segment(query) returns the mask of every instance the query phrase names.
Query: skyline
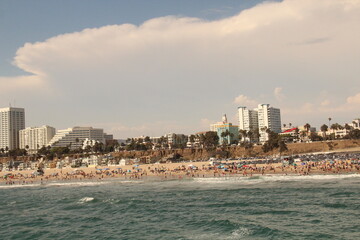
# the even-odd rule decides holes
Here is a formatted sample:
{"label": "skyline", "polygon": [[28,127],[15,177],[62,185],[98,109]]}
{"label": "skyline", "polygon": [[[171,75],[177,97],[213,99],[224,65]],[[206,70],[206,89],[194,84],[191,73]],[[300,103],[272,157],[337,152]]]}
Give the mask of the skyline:
{"label": "skyline", "polygon": [[[71,3],[65,0],[62,6],[52,1],[37,1],[38,5],[33,6],[25,1],[3,1],[0,5],[4,9],[17,10],[16,18],[28,8],[35,17],[37,12],[43,13],[38,18],[27,21],[28,25],[41,22],[39,30],[10,34],[10,30],[29,17],[25,15],[13,22],[12,11],[2,14],[2,21],[8,23],[0,26],[0,30],[6,37],[1,41],[0,78],[0,101],[3,108],[16,99],[16,105],[27,109],[27,127],[47,124],[62,129],[78,125],[100,127],[117,138],[136,137],[142,135],[157,136],[170,131],[187,134],[207,129],[226,112],[230,121],[236,123],[236,112],[238,105],[253,108],[259,103],[268,103],[282,110],[282,122],[300,126],[307,122],[318,127],[331,117],[333,122],[345,123],[359,117],[360,89],[358,78],[360,70],[356,65],[360,58],[360,48],[357,43],[360,39],[360,1],[300,0],[288,0],[280,2],[251,1],[246,4],[237,4],[233,1],[198,3],[187,1],[182,5],[173,1],[156,1],[158,5],[137,1],[150,7],[145,11],[127,1],[113,1],[103,4],[98,1]],[[88,21],[98,7],[97,19]],[[89,12],[75,15],[84,6]],[[55,13],[49,5],[58,7],[59,13]],[[69,12],[69,19],[65,19],[61,14]],[[53,20],[54,25],[47,24],[46,19]],[[115,15],[117,9],[122,9],[122,14]]]}

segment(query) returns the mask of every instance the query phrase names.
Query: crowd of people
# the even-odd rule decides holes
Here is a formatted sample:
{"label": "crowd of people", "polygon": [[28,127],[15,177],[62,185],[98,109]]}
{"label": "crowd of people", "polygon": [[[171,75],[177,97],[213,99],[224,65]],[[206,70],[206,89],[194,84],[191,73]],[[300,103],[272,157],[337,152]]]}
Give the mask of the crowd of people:
{"label": "crowd of people", "polygon": [[183,163],[179,164],[146,164],[142,165],[128,166],[122,168],[90,169],[85,168],[79,169],[58,169],[49,171],[45,170],[44,174],[14,172],[0,173],[1,178],[0,182],[10,185],[18,184],[20,185],[38,183],[45,184],[50,181],[71,181],[94,180],[100,181],[110,178],[118,178],[131,179],[135,180],[153,177],[161,179],[183,179],[203,177],[221,177],[242,176],[247,177],[255,175],[267,175],[272,174],[295,175],[326,174],[337,174],[360,173],[360,160],[345,159],[347,160],[332,160],[310,161],[305,161],[286,163],[248,164],[244,164],[244,162],[229,161],[223,162],[194,162],[188,165]]}

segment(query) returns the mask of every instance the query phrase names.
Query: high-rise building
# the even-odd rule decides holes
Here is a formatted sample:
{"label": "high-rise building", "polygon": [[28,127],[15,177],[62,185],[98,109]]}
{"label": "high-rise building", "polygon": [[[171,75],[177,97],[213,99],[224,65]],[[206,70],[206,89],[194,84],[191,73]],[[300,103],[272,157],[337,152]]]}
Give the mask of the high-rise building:
{"label": "high-rise building", "polygon": [[238,115],[239,129],[248,131],[257,129],[258,127],[258,112],[255,110],[251,110],[246,108],[248,107],[238,107]]}
{"label": "high-rise building", "polygon": [[260,142],[264,142],[268,140],[268,135],[266,131],[269,129],[270,130],[276,133],[281,133],[281,122],[280,109],[271,107],[270,106],[269,104],[259,104],[257,109],[256,109],[258,113],[258,122],[260,137]]}
{"label": "high-rise building", "polygon": [[52,138],[54,137],[55,133],[55,128],[48,126],[44,126],[40,127],[30,127],[22,130],[21,129],[19,133],[20,141],[20,149],[24,149],[28,147],[29,150],[34,150],[32,151],[39,149],[44,146],[47,146]]}
{"label": "high-rise building", "polygon": [[19,131],[25,128],[25,112],[24,108],[18,108],[11,107],[7,108],[1,108],[0,111],[0,148],[12,150],[14,149],[19,148]]}
{"label": "high-rise building", "polygon": [[250,131],[254,134],[249,134],[246,136],[242,136],[241,140],[245,142],[245,141],[254,142],[254,143],[259,141],[257,134],[255,134],[255,131],[258,131],[259,126],[258,125],[258,114],[257,110],[251,110],[246,108],[248,107],[238,107],[238,116],[239,130],[245,130],[246,132],[250,132]]}
{"label": "high-rise building", "polygon": [[88,127],[72,127],[74,128],[70,128],[63,130],[58,130],[55,135],[48,144],[52,147],[68,147],[71,149],[75,149],[80,148],[83,146],[83,142],[86,140],[94,140],[105,144],[105,140],[104,133],[103,129]]}

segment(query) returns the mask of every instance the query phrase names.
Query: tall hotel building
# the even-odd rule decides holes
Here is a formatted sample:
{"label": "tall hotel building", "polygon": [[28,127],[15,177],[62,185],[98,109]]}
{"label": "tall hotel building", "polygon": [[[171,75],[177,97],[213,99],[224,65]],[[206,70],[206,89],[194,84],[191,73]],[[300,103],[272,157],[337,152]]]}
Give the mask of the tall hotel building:
{"label": "tall hotel building", "polygon": [[260,142],[264,142],[268,140],[268,135],[265,131],[268,129],[276,133],[281,133],[281,124],[280,109],[271,107],[269,104],[259,104],[257,109],[251,110],[244,107],[238,107],[239,129],[248,131],[253,130],[259,129],[260,137]]}
{"label": "tall hotel building", "polygon": [[48,126],[44,126],[40,127],[36,127],[28,128],[22,130],[21,129],[19,133],[20,141],[20,149],[24,149],[28,147],[29,150],[36,150],[48,145],[51,139],[54,137],[55,133],[55,128]]}
{"label": "tall hotel building", "polygon": [[103,130],[103,129],[88,127],[72,127],[74,128],[70,128],[62,130],[58,130],[55,135],[48,144],[52,147],[69,147],[70,149],[74,149],[82,147],[85,140],[92,140],[106,144],[105,143],[105,135],[106,135]]}
{"label": "tall hotel building", "polygon": [[239,129],[245,130],[247,131],[254,130],[258,128],[258,114],[257,110],[252,110],[248,109],[245,107],[238,107],[238,117]]}
{"label": "tall hotel building", "polygon": [[[238,107],[238,118],[239,130],[253,131],[253,132],[257,130],[258,128],[258,114],[257,110],[252,110],[248,109],[245,107]],[[254,136],[252,136],[248,137],[242,138],[242,141],[258,142],[258,138]]]}
{"label": "tall hotel building", "polygon": [[9,151],[14,149],[19,148],[19,131],[25,128],[25,112],[24,108],[18,108],[10,107],[8,108],[1,108],[0,111],[0,148],[6,149],[8,147]]}
{"label": "tall hotel building", "polygon": [[260,137],[260,142],[264,142],[268,140],[268,135],[266,132],[267,128],[268,129],[276,133],[281,133],[281,120],[280,109],[271,107],[270,106],[269,104],[259,104],[257,109],[256,109],[258,113],[258,122]]}

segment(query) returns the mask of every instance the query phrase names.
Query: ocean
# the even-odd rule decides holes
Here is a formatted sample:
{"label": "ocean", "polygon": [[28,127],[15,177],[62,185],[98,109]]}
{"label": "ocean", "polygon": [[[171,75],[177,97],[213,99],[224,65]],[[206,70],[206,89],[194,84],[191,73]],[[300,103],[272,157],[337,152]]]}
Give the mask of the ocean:
{"label": "ocean", "polygon": [[101,181],[65,182],[51,182],[44,185],[39,184],[14,186],[0,185],[0,239],[152,239],[321,239],[360,239],[360,174],[345,175],[283,176],[238,177],[216,178],[199,178],[184,180],[171,180],[163,181],[154,179],[131,181],[116,179]]}

